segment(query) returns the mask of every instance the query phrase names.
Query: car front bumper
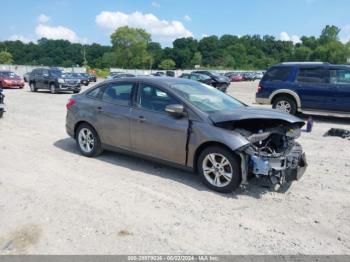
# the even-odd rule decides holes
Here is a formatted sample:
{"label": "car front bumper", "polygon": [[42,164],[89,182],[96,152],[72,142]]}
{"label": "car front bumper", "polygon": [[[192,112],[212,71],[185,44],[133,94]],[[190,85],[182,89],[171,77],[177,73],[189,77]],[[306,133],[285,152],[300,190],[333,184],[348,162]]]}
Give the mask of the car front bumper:
{"label": "car front bumper", "polygon": [[81,88],[80,84],[75,85],[63,84],[59,84],[58,86],[58,90],[63,91],[80,91],[81,89]]}
{"label": "car front bumper", "polygon": [[4,83],[1,85],[5,88],[23,88],[25,84],[22,82],[23,83],[19,82],[14,82],[12,83]]}

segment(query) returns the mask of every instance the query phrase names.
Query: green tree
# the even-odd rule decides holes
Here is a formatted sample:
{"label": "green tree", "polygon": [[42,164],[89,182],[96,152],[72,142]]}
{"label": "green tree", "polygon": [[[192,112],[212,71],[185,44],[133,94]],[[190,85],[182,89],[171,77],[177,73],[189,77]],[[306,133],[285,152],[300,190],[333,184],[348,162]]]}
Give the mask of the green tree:
{"label": "green tree", "polygon": [[162,69],[168,70],[170,69],[174,69],[176,65],[175,61],[171,59],[166,59],[162,61],[159,66]]}
{"label": "green tree", "polygon": [[192,58],[191,63],[192,67],[194,67],[196,65],[201,65],[202,63],[202,54],[199,52],[195,52]]}
{"label": "green tree", "polygon": [[12,53],[10,53],[6,51],[1,51],[0,54],[0,64],[12,64],[13,62],[13,58],[11,54]]}
{"label": "green tree", "polygon": [[118,65],[123,68],[146,68],[149,64],[151,58],[147,50],[148,45],[151,40],[150,34],[148,34],[145,30],[136,28],[132,28],[125,26],[117,29],[111,36],[111,40],[113,47],[113,51],[115,52]]}
{"label": "green tree", "polygon": [[296,48],[295,51],[294,58],[295,56],[295,61],[309,61],[312,53],[312,51],[309,47],[305,46],[300,46]]}
{"label": "green tree", "polygon": [[327,25],[322,31],[320,38],[320,43],[323,44],[333,41],[338,41],[339,39],[339,34],[341,30],[341,29],[333,25]]}

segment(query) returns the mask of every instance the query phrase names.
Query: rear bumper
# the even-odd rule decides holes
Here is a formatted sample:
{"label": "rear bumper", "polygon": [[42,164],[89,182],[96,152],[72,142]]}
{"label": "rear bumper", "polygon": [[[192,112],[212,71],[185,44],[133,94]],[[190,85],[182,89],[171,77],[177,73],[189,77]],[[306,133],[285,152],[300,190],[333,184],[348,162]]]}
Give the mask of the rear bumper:
{"label": "rear bumper", "polygon": [[268,98],[264,98],[256,97],[255,100],[256,103],[259,104],[270,104],[270,102]]}

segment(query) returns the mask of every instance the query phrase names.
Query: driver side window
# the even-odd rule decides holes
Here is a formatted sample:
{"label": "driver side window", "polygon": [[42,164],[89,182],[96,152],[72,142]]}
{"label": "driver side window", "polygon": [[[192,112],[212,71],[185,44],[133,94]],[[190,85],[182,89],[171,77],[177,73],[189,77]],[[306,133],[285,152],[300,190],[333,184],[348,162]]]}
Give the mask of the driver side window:
{"label": "driver side window", "polygon": [[165,108],[169,105],[178,104],[180,103],[177,101],[165,92],[164,91],[152,86],[148,85],[141,85],[138,96],[137,101],[137,106],[140,108],[153,111],[160,112],[165,112]]}

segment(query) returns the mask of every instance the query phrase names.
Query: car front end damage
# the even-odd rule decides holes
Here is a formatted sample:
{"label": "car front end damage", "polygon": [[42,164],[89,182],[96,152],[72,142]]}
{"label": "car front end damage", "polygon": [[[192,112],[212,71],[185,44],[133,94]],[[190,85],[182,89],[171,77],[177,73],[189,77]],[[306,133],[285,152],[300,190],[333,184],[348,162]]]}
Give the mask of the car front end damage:
{"label": "car front end damage", "polygon": [[[303,175],[308,165],[305,154],[300,144],[296,140],[301,136],[301,127],[305,124],[301,119],[279,112],[277,114],[282,117],[269,118],[268,114],[257,118],[252,115],[238,117],[228,121],[216,122],[215,126],[231,130],[237,135],[242,136],[249,142],[234,152],[239,155],[241,159],[242,185],[247,184],[249,177],[254,176],[263,180],[265,184],[267,183],[275,189],[279,189],[282,186],[287,185],[294,181],[299,180]],[[225,118],[221,116],[221,120]]]}
{"label": "car front end damage", "polygon": [[250,174],[262,179],[267,182],[272,186],[276,188],[300,179],[303,175],[307,167],[306,157],[300,144],[295,141],[300,135],[300,128],[297,126],[284,126],[282,125],[275,128],[266,129],[265,132],[262,128],[256,134],[251,134],[246,130],[235,130],[245,136],[250,143],[245,147],[240,149],[238,152],[241,157],[242,184],[246,184]]}

